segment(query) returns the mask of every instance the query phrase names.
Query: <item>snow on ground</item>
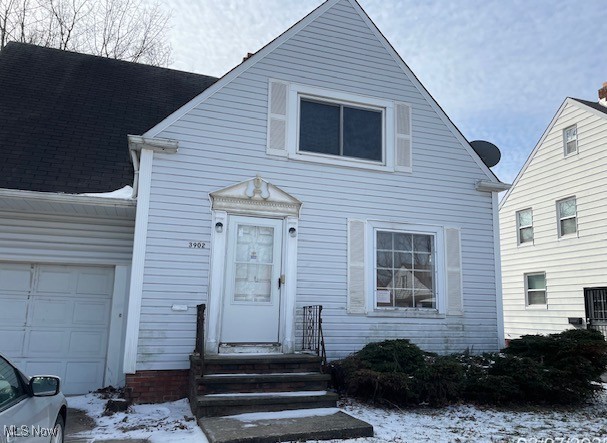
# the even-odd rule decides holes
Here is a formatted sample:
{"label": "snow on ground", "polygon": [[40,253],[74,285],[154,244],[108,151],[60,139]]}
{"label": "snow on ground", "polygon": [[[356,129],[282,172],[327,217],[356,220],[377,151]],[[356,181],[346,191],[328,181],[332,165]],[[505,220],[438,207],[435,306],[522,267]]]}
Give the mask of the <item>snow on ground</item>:
{"label": "snow on ground", "polygon": [[89,416],[96,421],[97,427],[92,430],[78,434],[78,437],[89,439],[90,443],[97,440],[120,439],[148,439],[153,443],[208,443],[206,438],[193,417],[187,399],[183,399],[175,402],[147,405],[132,405],[127,413],[115,413],[111,415],[104,415],[105,400],[99,394],[90,394],[82,396],[67,397],[69,408],[85,410]]}
{"label": "snow on ground", "polygon": [[516,410],[477,407],[468,405],[453,406],[435,409],[431,408],[420,408],[403,410],[375,408],[350,400],[344,401],[340,406],[345,412],[374,425],[375,437],[362,440],[345,440],[344,442],[364,442],[369,443],[423,441],[444,442],[506,442],[529,443],[607,443],[607,392],[603,391],[598,398],[590,404],[571,408],[520,408]]}
{"label": "snow on ground", "polygon": [[[452,406],[441,408],[386,409],[367,405],[351,400],[340,402],[341,409],[355,417],[365,420],[374,426],[375,434],[374,438],[345,440],[346,443],[371,443],[420,441],[457,442],[578,443],[607,443],[607,391],[603,391],[595,400],[586,405],[568,408],[530,408],[508,409],[488,408],[466,405]],[[96,428],[79,436],[94,441],[115,438],[149,439],[153,443],[167,442],[186,443],[207,443],[206,439],[193,418],[187,400],[153,405],[135,405],[126,413],[117,413],[107,417],[103,414],[105,402],[99,395],[91,394],[85,396],[69,397],[67,402],[71,408],[83,409],[98,423]],[[242,420],[244,426],[257,419],[267,418],[268,413],[260,414],[241,414],[238,418]],[[275,414],[281,417],[302,415],[293,411]],[[320,415],[336,411],[333,409],[316,411]]]}

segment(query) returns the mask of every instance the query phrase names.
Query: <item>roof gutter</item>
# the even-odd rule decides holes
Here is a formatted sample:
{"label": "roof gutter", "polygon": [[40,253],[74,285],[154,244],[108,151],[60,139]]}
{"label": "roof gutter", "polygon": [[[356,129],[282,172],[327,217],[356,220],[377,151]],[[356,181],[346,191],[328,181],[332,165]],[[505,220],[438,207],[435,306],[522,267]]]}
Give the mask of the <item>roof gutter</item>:
{"label": "roof gutter", "polygon": [[483,192],[501,192],[510,189],[511,185],[506,183],[498,182],[494,182],[482,180],[478,180],[475,185],[475,190]]}
{"label": "roof gutter", "polygon": [[139,157],[142,149],[147,149],[155,152],[176,153],[178,149],[178,141],[169,139],[147,137],[135,135],[127,135],[129,149],[134,169],[134,176],[132,198],[134,199],[138,196],[139,180]]}
{"label": "roof gutter", "polygon": [[49,192],[31,191],[0,188],[0,197],[31,200],[36,201],[41,201],[61,203],[78,204],[115,207],[134,207],[136,203],[134,200],[121,199],[117,198],[88,196],[76,194],[70,194]]}

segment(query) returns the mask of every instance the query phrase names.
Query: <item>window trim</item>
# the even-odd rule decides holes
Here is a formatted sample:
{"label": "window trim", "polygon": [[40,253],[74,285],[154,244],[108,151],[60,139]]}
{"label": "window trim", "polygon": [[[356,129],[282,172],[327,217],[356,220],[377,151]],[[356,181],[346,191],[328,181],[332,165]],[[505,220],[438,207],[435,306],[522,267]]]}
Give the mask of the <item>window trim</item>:
{"label": "window trim", "polygon": [[[524,274],[525,301],[525,307],[528,309],[547,309],[548,303],[548,295],[547,286],[546,271],[538,271],[536,272],[529,272]],[[529,304],[529,291],[542,291],[535,289],[529,289],[528,284],[528,276],[543,275],[544,279],[544,287],[543,291],[545,295],[545,303],[539,303]]]}
{"label": "window trim", "polygon": [[[577,237],[579,232],[578,227],[578,217],[577,200],[576,196],[570,196],[556,201],[556,208],[557,228],[557,232],[558,238],[566,238]],[[561,218],[560,213],[560,204],[567,201],[570,200],[575,200],[575,215]],[[575,226],[576,228],[574,233],[564,234],[561,231],[561,220],[571,219],[575,219]]]}
{"label": "window trim", "polygon": [[[566,157],[577,154],[578,152],[578,139],[577,124],[573,124],[563,129],[563,141],[564,157]],[[568,133],[566,132],[572,129],[575,129],[575,150],[570,152],[568,152],[567,147],[568,142],[566,134]]]}
{"label": "window trim", "polygon": [[[533,245],[535,240],[535,233],[533,227],[533,211],[531,207],[530,208],[522,209],[515,212],[517,231],[517,245],[522,246]],[[531,225],[520,225],[519,220],[519,213],[527,211],[531,211]],[[522,242],[520,233],[522,229],[526,228],[532,228],[532,237],[531,241],[526,242]]]}
{"label": "window trim", "polygon": [[[446,267],[445,263],[446,248],[444,230],[442,226],[423,225],[369,220],[367,224],[365,274],[367,278],[366,297],[368,316],[382,316],[391,317],[395,316],[441,318],[445,315],[447,302],[446,297]],[[435,267],[434,271],[436,308],[403,307],[377,307],[375,289],[376,276],[375,272],[377,256],[376,251],[376,231],[383,231],[416,234],[430,235],[434,237],[435,258]]]}
{"label": "window trim", "polygon": [[[296,84],[290,84],[288,93],[287,142],[287,155],[289,159],[341,166],[359,168],[391,172],[395,172],[395,141],[395,132],[394,111],[395,105],[393,101],[338,91],[334,91],[322,88]],[[377,111],[382,110],[382,161],[380,162],[351,157],[309,152],[299,150],[300,108],[300,98],[323,102],[338,104]]]}

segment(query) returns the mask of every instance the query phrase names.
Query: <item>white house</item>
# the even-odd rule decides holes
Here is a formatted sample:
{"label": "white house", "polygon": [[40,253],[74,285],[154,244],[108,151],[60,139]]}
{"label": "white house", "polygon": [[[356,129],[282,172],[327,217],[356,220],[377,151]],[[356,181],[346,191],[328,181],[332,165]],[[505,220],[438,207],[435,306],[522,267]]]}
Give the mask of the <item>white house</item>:
{"label": "white house", "polygon": [[[135,392],[145,380],[162,380],[165,391],[145,395],[147,400],[182,394],[196,337],[196,305],[206,304],[205,353],[295,353],[302,348],[302,306],[322,305],[323,329],[328,359],[343,357],[372,341],[405,337],[428,351],[447,353],[469,349],[475,352],[496,350],[503,345],[501,303],[497,192],[507,189],[483,162],[355,0],[328,0],[270,43],[219,79],[13,43],[0,54],[0,81],[11,85],[4,105],[15,109],[12,125],[20,128],[18,144],[4,124],[0,147],[10,154],[0,195],[0,332],[11,340],[0,340],[0,349],[33,372],[56,372],[64,377],[67,391],[75,393],[109,384],[126,383]],[[38,106],[56,121],[42,134],[30,123]],[[14,64],[31,62],[48,69],[1,69],[9,55]],[[100,194],[133,184],[133,196]],[[18,147],[33,138],[37,141],[30,151]],[[41,83],[37,94],[29,94],[29,83]]]}
{"label": "white house", "polygon": [[607,83],[599,91],[599,102],[567,98],[558,110],[500,205],[500,219],[505,333],[507,338],[516,338],[524,334],[553,333],[574,327],[594,326],[607,332],[607,273],[607,235],[605,231],[607,187],[605,145],[607,138]]}

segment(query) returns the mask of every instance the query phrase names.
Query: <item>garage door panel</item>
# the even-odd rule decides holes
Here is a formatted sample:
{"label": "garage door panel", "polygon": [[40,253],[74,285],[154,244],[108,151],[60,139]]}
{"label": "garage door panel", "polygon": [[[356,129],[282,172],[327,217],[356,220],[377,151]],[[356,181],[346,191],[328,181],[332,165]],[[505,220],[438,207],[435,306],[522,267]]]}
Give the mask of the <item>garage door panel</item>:
{"label": "garage door panel", "polygon": [[3,293],[19,293],[28,294],[31,286],[32,268],[31,264],[0,263],[0,287]]}
{"label": "garage door panel", "polygon": [[22,355],[23,345],[25,337],[25,328],[17,329],[4,329],[0,328],[0,335],[2,338],[2,342],[1,349],[3,353],[11,359],[21,357]]}
{"label": "garage door panel", "polygon": [[39,356],[53,356],[57,358],[64,357],[66,354],[64,350],[66,347],[65,341],[66,335],[66,331],[55,329],[53,330],[45,329],[30,330],[26,335],[25,346],[25,351],[24,355]]}
{"label": "garage door panel", "polygon": [[7,326],[23,326],[26,324],[27,312],[27,306],[28,302],[27,295],[23,296],[6,295],[0,298],[0,325]]}
{"label": "garage door panel", "polygon": [[107,272],[100,272],[86,271],[78,274],[78,278],[75,290],[78,295],[111,295],[113,288],[113,279],[108,276]]}
{"label": "garage door panel", "polygon": [[69,386],[64,391],[65,394],[84,393],[98,389],[98,380],[103,379],[104,365],[97,361],[73,361],[67,363],[65,373],[66,380],[69,380]]}
{"label": "garage door panel", "polygon": [[66,373],[65,372],[65,363],[57,360],[47,359],[26,359],[22,365],[25,368],[21,370],[30,376],[41,375],[54,375],[58,376],[63,379],[62,374]]}
{"label": "garage door panel", "polygon": [[70,334],[67,352],[68,356],[88,357],[97,356],[105,352],[107,345],[106,339],[107,335],[106,331],[99,330],[101,331],[72,331]]}
{"label": "garage door panel", "polygon": [[98,325],[103,326],[107,325],[109,321],[110,310],[111,306],[110,300],[104,301],[78,301],[74,303],[72,322],[75,325],[87,325],[94,326]]}
{"label": "garage door panel", "polygon": [[70,294],[74,292],[75,284],[73,276],[73,272],[70,267],[40,266],[35,291],[36,293],[59,294]]}
{"label": "garage door panel", "polygon": [[73,307],[73,302],[64,298],[56,299],[33,297],[30,303],[31,309],[31,315],[28,324],[33,327],[40,326],[62,326],[69,325],[71,322]]}
{"label": "garage door panel", "polygon": [[113,287],[113,269],[108,267],[17,264],[0,264],[0,352],[6,353],[26,374],[55,374],[63,380],[62,389],[66,394],[78,394],[85,393],[103,386],[105,369]]}

